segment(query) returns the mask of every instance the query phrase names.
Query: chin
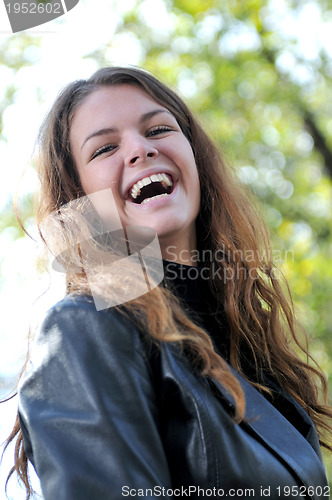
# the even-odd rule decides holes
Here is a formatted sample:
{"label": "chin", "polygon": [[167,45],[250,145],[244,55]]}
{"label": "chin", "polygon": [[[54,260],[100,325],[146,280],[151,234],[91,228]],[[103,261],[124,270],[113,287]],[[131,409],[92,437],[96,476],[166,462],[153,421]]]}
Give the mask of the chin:
{"label": "chin", "polygon": [[145,225],[154,229],[160,239],[168,238],[172,238],[178,233],[185,229],[183,222],[176,218],[174,219],[169,216],[167,217],[157,218],[157,220],[146,220],[146,223],[143,218],[140,222],[140,225]]}

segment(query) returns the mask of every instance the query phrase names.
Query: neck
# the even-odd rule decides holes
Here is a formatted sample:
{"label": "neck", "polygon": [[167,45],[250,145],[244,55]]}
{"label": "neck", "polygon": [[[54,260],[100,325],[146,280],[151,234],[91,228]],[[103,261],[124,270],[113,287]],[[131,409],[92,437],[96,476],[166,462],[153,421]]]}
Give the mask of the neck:
{"label": "neck", "polygon": [[198,256],[198,251],[196,247],[196,236],[188,240],[181,241],[177,240],[171,243],[168,238],[167,242],[165,241],[159,240],[163,259],[181,264],[192,266],[197,266]]}

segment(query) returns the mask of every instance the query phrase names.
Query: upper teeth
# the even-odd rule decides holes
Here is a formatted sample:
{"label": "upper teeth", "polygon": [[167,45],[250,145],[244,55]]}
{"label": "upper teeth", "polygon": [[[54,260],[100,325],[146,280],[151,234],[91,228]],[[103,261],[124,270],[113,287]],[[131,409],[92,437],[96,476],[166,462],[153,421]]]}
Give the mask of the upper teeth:
{"label": "upper teeth", "polygon": [[160,182],[162,183],[164,187],[172,186],[173,184],[172,180],[164,173],[158,173],[144,178],[140,180],[132,186],[130,193],[132,197],[132,198],[136,199],[140,194],[142,188],[147,185],[152,183],[153,182]]}

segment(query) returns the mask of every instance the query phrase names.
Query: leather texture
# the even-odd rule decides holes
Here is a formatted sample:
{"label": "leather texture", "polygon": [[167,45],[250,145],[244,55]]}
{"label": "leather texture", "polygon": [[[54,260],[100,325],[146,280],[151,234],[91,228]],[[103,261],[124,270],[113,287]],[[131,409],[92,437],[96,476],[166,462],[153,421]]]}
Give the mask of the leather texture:
{"label": "leather texture", "polygon": [[[90,298],[69,296],[50,310],[42,326],[33,349],[30,364],[19,390],[19,410],[25,449],[39,476],[44,500],[112,500],[124,498],[124,486],[134,489],[145,498],[171,498],[171,490],[182,488],[183,497],[188,496],[188,486],[206,489],[223,489],[225,498],[230,489],[252,489],[251,498],[262,498],[262,489],[269,492],[269,499],[287,498],[282,493],[285,485],[304,492],[301,497],[317,500],[328,486],[315,429],[309,417],[293,399],[285,395],[301,423],[301,433],[262,395],[238,374],[246,399],[246,420],[237,425],[231,417],[233,402],[221,384],[195,374],[188,361],[175,345],[163,343],[158,349],[130,321],[114,309],[97,312]],[[164,495],[157,495],[157,490],[150,492],[155,486],[164,487]],[[192,488],[190,498],[201,498],[202,494]],[[244,498],[244,494],[233,494],[231,498]]]}

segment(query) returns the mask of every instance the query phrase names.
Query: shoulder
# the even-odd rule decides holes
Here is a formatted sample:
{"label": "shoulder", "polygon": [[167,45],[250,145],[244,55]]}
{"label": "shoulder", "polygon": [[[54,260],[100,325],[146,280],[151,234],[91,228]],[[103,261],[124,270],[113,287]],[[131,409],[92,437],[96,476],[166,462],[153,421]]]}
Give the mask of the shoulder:
{"label": "shoulder", "polygon": [[125,337],[132,337],[134,332],[137,337],[138,329],[130,318],[115,307],[98,311],[91,297],[70,294],[56,304],[48,311],[42,324],[40,331],[42,335],[46,332],[50,335],[54,327],[58,329],[59,333],[65,333],[69,337],[76,335],[83,339],[87,340],[91,337],[95,337],[96,333],[100,337],[104,335],[113,336],[115,340],[120,337],[114,335],[115,332],[120,333]]}
{"label": "shoulder", "polygon": [[[135,325],[115,308],[109,310],[97,311],[92,299],[88,297],[68,296],[51,308],[47,313],[30,351],[29,361],[19,385],[19,401],[21,414],[26,416],[37,403],[51,409],[54,405],[60,408],[64,406],[73,407],[88,406],[98,399],[102,401],[108,401],[110,397],[123,397],[124,391],[131,395],[142,392],[142,388],[152,397],[153,377],[150,364],[148,346],[149,344]],[[37,415],[33,411],[33,419]],[[82,390],[85,395],[83,399]]]}
{"label": "shoulder", "polygon": [[46,315],[36,336],[35,342],[31,350],[30,366],[34,369],[41,365],[49,364],[52,359],[57,359],[56,364],[63,364],[66,359],[69,363],[79,359],[87,365],[91,364],[95,367],[97,362],[109,364],[112,360],[118,364],[123,360],[145,358],[145,350],[147,343],[143,338],[142,334],[128,316],[121,313],[119,309],[113,308],[97,311],[92,298],[88,296],[68,295],[49,310]]}
{"label": "shoulder", "polygon": [[57,324],[60,326],[64,325],[83,324],[87,323],[90,327],[94,325],[100,326],[113,323],[115,325],[119,327],[130,324],[130,321],[121,313],[119,309],[115,307],[98,311],[91,296],[70,294],[65,297],[48,310],[42,325],[42,329],[46,328],[51,324]]}

